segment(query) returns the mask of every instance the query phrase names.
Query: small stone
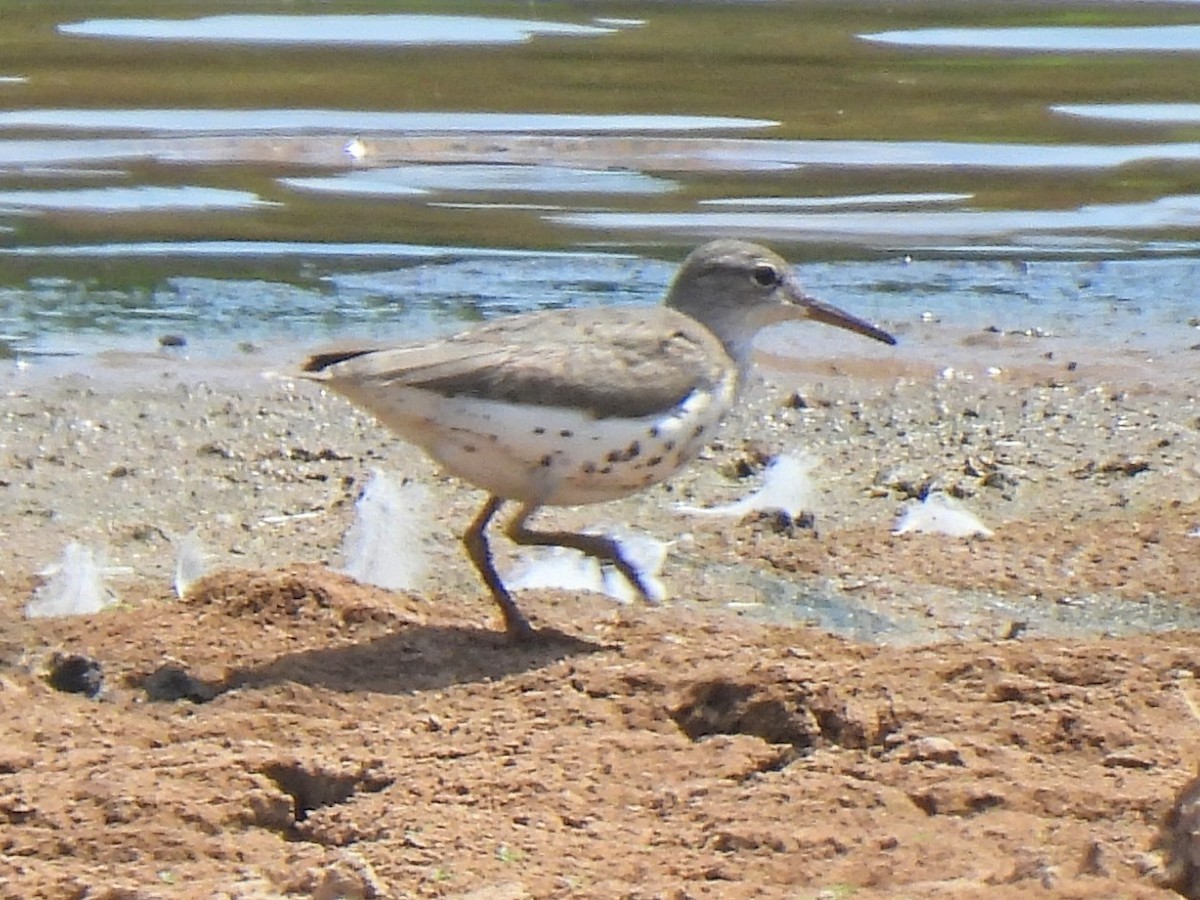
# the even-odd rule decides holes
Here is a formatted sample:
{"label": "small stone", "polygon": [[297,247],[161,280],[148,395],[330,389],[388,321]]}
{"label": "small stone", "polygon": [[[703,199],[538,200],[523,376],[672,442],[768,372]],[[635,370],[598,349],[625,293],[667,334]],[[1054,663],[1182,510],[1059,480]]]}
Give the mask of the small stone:
{"label": "small stone", "polygon": [[1103,766],[1111,768],[1151,769],[1155,767],[1155,761],[1132,750],[1119,750],[1108,753],[1103,759]]}
{"label": "small stone", "polygon": [[959,766],[964,766],[965,763],[957,746],[948,739],[936,736],[927,736],[916,739],[903,755],[904,761],[917,761]]}
{"label": "small stone", "polygon": [[509,882],[484,886],[473,890],[468,893],[460,895],[461,900],[526,900],[533,896],[521,882]]}
{"label": "small stone", "polygon": [[1102,877],[1107,877],[1110,873],[1105,862],[1103,845],[1097,840],[1093,839],[1088,843],[1081,861],[1079,871],[1080,875],[1090,875]]}
{"label": "small stone", "polygon": [[394,895],[387,884],[378,876],[369,862],[359,854],[351,851],[342,851],[342,857],[322,872],[311,892],[312,900],[373,900]]}

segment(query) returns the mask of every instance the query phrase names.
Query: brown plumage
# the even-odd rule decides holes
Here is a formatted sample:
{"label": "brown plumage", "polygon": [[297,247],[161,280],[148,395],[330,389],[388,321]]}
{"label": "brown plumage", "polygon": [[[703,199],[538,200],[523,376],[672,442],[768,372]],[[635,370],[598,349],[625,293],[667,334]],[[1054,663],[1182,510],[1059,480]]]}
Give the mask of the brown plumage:
{"label": "brown plumage", "polygon": [[568,546],[614,565],[645,594],[640,577],[611,538],[587,534],[532,531],[525,523],[541,505],[571,505],[616,499],[668,478],[694,458],[734,400],[758,330],[788,319],[809,319],[841,327],[890,344],[895,340],[883,330],[806,295],[783,259],[766,248],[726,239],[701,246],[685,260],[662,306],[535,312],[506,318],[441,340],[405,346],[317,354],[304,363],[304,371],[371,413],[400,436],[424,449],[451,473],[486,490],[490,497],[463,537],[468,553],[502,610],[509,634],[520,640],[533,632],[495,571],[484,530],[505,499],[523,504],[505,532],[517,544]]}

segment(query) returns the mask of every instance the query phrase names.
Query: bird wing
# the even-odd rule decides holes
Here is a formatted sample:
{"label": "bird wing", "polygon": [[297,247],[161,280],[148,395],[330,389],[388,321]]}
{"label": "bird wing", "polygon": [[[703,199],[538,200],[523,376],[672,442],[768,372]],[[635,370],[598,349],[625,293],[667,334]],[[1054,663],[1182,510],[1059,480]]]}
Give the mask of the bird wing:
{"label": "bird wing", "polygon": [[685,315],[663,307],[535,312],[511,317],[432,343],[383,349],[322,354],[310,358],[303,368],[337,388],[339,382],[353,382],[357,392],[365,388],[412,387],[445,395],[585,410],[598,418],[651,415],[671,409],[698,388],[710,388],[731,374],[733,366],[719,342],[706,328]]}

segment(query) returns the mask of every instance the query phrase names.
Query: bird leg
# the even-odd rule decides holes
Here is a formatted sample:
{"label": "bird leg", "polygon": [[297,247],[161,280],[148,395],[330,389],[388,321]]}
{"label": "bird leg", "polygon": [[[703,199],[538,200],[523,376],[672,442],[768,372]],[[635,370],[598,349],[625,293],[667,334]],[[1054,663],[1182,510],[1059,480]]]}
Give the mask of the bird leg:
{"label": "bird leg", "polygon": [[495,568],[490,547],[487,541],[485,531],[490,521],[503,505],[503,499],[490,495],[488,500],[464,533],[462,540],[470,559],[490,590],[503,615],[507,634],[515,641],[526,641],[534,637],[534,631],[529,622],[519,609],[512,596],[502,582]]}
{"label": "bird leg", "polygon": [[653,595],[643,580],[642,573],[624,557],[619,541],[607,536],[563,531],[536,531],[526,528],[526,522],[539,506],[525,503],[505,528],[505,534],[516,544],[526,546],[560,546],[575,550],[598,561],[611,563],[629,582],[641,596],[644,601],[650,602]]}

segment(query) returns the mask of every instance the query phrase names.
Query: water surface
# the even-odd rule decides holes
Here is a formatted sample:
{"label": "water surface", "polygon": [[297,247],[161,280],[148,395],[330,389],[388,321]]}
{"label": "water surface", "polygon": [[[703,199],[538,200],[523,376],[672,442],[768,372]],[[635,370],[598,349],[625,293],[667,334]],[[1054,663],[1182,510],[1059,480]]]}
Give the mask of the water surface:
{"label": "water surface", "polygon": [[[290,15],[239,14],[188,19],[92,19],[60,25],[58,29],[64,35],[146,41],[246,44],[411,46],[520,43],[541,36],[595,37],[614,33],[613,19],[605,26],[570,23],[456,15],[328,14]],[[633,20],[623,20],[626,27],[638,24]]]}
{"label": "water surface", "polygon": [[1190,26],[1098,27],[941,28],[889,32],[861,35],[864,40],[880,43],[919,48],[939,48],[961,50],[986,50],[1004,52],[1023,52],[1126,53],[1200,52],[1200,25]]}
{"label": "water surface", "polygon": [[[1195,83],[1200,5],[1140,3],[758,3],[403,3],[385,13],[348,2],[261,4],[252,11],[218,0],[201,14],[181,0],[70,0],[47,6],[0,0],[0,291],[0,353],[18,357],[154,342],[162,331],[185,332],[192,346],[230,350],[240,334],[316,341],[356,329],[407,335],[542,305],[655,301],[690,245],[721,234],[765,240],[837,285],[836,296],[901,332],[929,313],[976,327],[971,297],[988,295],[991,324],[1115,340],[1141,335],[1183,350],[1196,340],[1191,284],[1200,247],[1200,118]],[[1121,266],[1122,301],[1098,292],[1095,265]],[[1021,284],[997,293],[996,280],[1014,266]]]}

